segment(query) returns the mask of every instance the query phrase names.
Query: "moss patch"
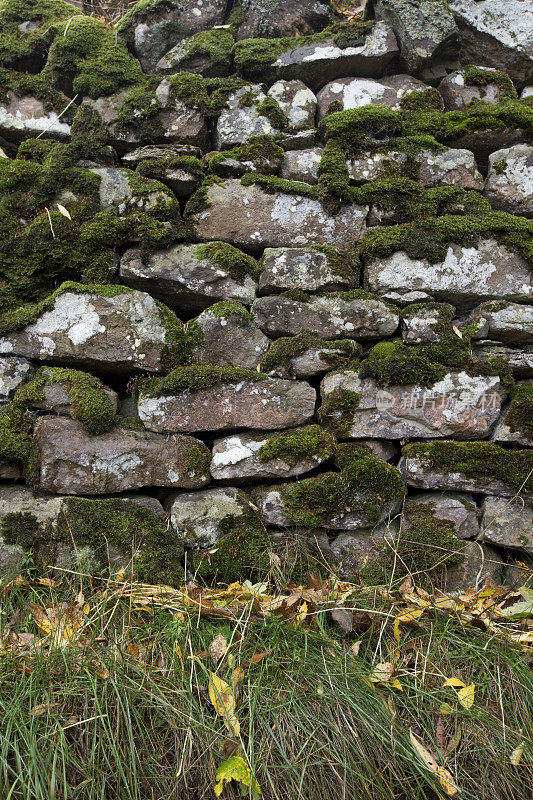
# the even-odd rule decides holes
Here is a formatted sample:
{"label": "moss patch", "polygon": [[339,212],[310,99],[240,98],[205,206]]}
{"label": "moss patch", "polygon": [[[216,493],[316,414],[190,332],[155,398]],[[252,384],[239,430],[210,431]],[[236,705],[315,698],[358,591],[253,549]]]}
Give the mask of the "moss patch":
{"label": "moss patch", "polygon": [[318,425],[311,425],[297,430],[283,432],[270,437],[266,443],[258,450],[257,456],[259,461],[263,463],[275,459],[280,459],[293,467],[302,460],[315,456],[324,461],[333,455],[336,445],[336,438]]}
{"label": "moss patch", "polygon": [[53,367],[42,367],[37,372],[33,380],[18,389],[14,399],[15,403],[24,407],[33,405],[32,403],[44,400],[44,388],[55,383],[62,384],[70,400],[73,418],[79,420],[93,434],[101,434],[111,429],[115,421],[115,416],[113,404],[105,392],[102,382],[97,378],[89,374],[77,370]]}
{"label": "moss patch", "polygon": [[209,59],[210,64],[208,68],[211,74],[227,74],[231,71],[233,50],[235,42],[233,34],[229,29],[212,29],[197,33],[190,37],[179,42],[169,60],[170,69],[179,70],[186,70],[194,64],[198,57]]}
{"label": "moss patch", "polygon": [[254,316],[248,311],[244,305],[235,301],[221,301],[207,308],[204,313],[209,313],[218,319],[226,319],[232,317],[241,325],[246,326],[254,321]]}
{"label": "moss patch", "polygon": [[332,368],[339,368],[359,353],[359,346],[352,340],[323,340],[316,332],[304,331],[292,337],[283,337],[272,342],[261,363],[261,370],[266,373],[270,372],[276,369],[281,369],[291,373],[291,360],[311,349],[318,349],[320,358],[329,363]]}
{"label": "moss patch", "polygon": [[175,369],[166,376],[143,379],[137,383],[135,391],[151,397],[157,397],[171,395],[177,395],[187,391],[193,391],[208,388],[218,384],[236,384],[243,381],[252,382],[264,380],[268,377],[256,371],[238,367],[209,365],[189,365]]}
{"label": "moss patch", "polygon": [[461,70],[466,86],[485,86],[489,84],[496,84],[500,90],[501,96],[513,99],[517,99],[517,92],[511,80],[507,74],[499,70],[489,70],[474,66],[467,66]]}
{"label": "moss patch", "polygon": [[521,383],[514,386],[511,393],[511,404],[504,423],[509,427],[512,432],[518,432],[530,439],[533,439],[533,386],[526,383]]}
{"label": "moss patch", "polygon": [[244,282],[245,278],[249,276],[256,280],[258,279],[260,271],[257,261],[252,257],[244,253],[235,247],[227,243],[215,241],[198,245],[195,250],[195,256],[199,259],[206,259],[228,274],[231,278],[240,283]]}
{"label": "moss patch", "polygon": [[33,442],[33,419],[25,410],[15,403],[11,403],[0,409],[0,460],[22,468],[24,476],[31,486],[35,479],[35,450]]}
{"label": "moss patch", "polygon": [[463,473],[467,478],[479,481],[480,485],[489,485],[492,480],[501,481],[516,491],[522,486],[527,491],[533,490],[533,451],[525,450],[508,450],[489,442],[462,442],[442,441],[438,442],[407,444],[401,452],[405,457],[421,459],[427,468],[446,473]]}
{"label": "moss patch", "polygon": [[345,389],[338,387],[324,397],[322,403],[317,412],[320,423],[333,433],[339,438],[347,438],[350,434],[354,419],[354,415],[359,406],[361,398],[360,394],[354,391]]}
{"label": "moss patch", "polygon": [[246,144],[238,146],[232,149],[220,152],[211,157],[209,161],[209,167],[211,170],[216,169],[216,165],[224,162],[229,159],[246,163],[251,163],[254,169],[260,172],[265,169],[271,169],[271,165],[281,163],[285,156],[283,149],[277,144],[276,137],[269,135],[260,135],[258,136],[250,137]]}

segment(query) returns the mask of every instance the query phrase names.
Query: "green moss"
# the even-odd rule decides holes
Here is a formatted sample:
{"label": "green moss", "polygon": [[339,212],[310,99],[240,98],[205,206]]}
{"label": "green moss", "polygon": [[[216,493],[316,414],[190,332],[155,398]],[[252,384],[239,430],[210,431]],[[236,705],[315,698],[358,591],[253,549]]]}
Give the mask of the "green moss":
{"label": "green moss", "polygon": [[[13,68],[24,70],[31,66],[33,61],[44,66],[49,48],[57,33],[57,23],[68,20],[72,15],[72,7],[62,0],[7,0],[2,0],[1,11],[2,25],[0,35],[0,64]],[[36,24],[35,28],[22,32],[18,26],[26,21]]]}
{"label": "green moss", "polygon": [[417,584],[428,588],[441,580],[447,569],[460,563],[465,559],[461,552],[465,545],[457,537],[452,522],[434,517],[427,505],[408,502],[405,509],[408,521],[405,529],[400,532],[394,541],[384,547],[377,559],[365,566],[361,572],[361,578],[369,585],[388,584],[392,578],[400,583],[406,576],[411,575]]}
{"label": "green moss", "polygon": [[511,404],[508,412],[505,418],[505,424],[509,427],[512,432],[518,432],[528,438],[533,439],[533,386],[526,383],[521,383],[514,386],[511,393]]}
{"label": "green moss", "polygon": [[310,295],[302,290],[300,289],[289,289],[282,293],[281,297],[282,296],[299,303],[308,303],[310,300]]}
{"label": "green moss", "polygon": [[396,468],[374,456],[369,448],[353,444],[340,445],[337,451],[336,462],[340,469],[340,473],[325,473],[314,478],[308,478],[293,484],[286,484],[280,488],[285,513],[296,525],[311,528],[327,525],[328,516],[344,514],[348,508],[352,512],[359,512],[368,518],[370,525],[379,521],[385,504],[398,502],[403,498],[405,489],[401,474]]}
{"label": "green moss", "polygon": [[190,360],[193,348],[196,344],[195,331],[189,331],[170,309],[161,302],[156,300],[155,302],[158,308],[161,323],[165,331],[165,342],[162,348],[160,356],[162,365],[166,369],[172,369],[178,365],[186,363]]}
{"label": "green moss", "polygon": [[184,446],[183,453],[186,474],[193,479],[210,479],[210,471],[211,455],[208,449],[200,443],[191,441]]}
{"label": "green moss", "polygon": [[270,569],[270,551],[272,547],[270,539],[260,518],[248,505],[243,503],[242,514],[226,516],[219,524],[223,537],[210,552],[193,554],[196,575],[205,580],[228,583],[250,579],[263,579]]}
{"label": "green moss", "polygon": [[490,84],[496,84],[500,90],[502,97],[517,98],[517,92],[511,80],[507,74],[499,70],[490,70],[481,68],[474,66],[467,66],[461,70],[466,85],[471,86],[475,85],[480,86],[484,86]]}
{"label": "green moss", "polygon": [[194,215],[200,213],[210,207],[211,204],[208,198],[208,189],[215,184],[224,185],[224,181],[216,175],[208,175],[202,182],[196,191],[187,202],[185,209],[185,218],[189,219]]}
{"label": "green moss", "polygon": [[190,37],[179,42],[170,57],[170,68],[174,70],[187,70],[194,62],[196,57],[204,57],[210,60],[208,69],[211,74],[228,74],[231,70],[233,50],[235,42],[233,33],[227,29],[212,29],[197,33]]}
{"label": "green moss", "polygon": [[402,134],[404,130],[404,118],[401,112],[393,110],[386,106],[374,105],[367,105],[361,107],[337,112],[327,115],[321,124],[321,131],[326,141],[334,140],[346,152],[356,152],[359,148],[369,146],[384,139]]}
{"label": "green moss", "polygon": [[349,436],[354,420],[354,415],[359,406],[361,398],[360,394],[351,390],[336,388],[324,397],[321,405],[318,410],[318,417],[321,424],[340,438],[345,438]]}
{"label": "green moss", "polygon": [[316,186],[312,186],[301,182],[283,179],[273,175],[265,175],[257,173],[249,172],[241,178],[241,184],[244,186],[255,184],[268,193],[275,193],[279,192],[289,194],[294,194],[306,197],[312,199],[318,199],[318,190]]}
{"label": "green moss", "polygon": [[226,319],[230,317],[236,318],[239,324],[246,325],[254,321],[253,315],[248,311],[244,305],[235,301],[221,301],[209,307],[206,311],[210,313],[215,317],[219,319]]}
{"label": "green moss", "polygon": [[297,430],[283,432],[270,437],[266,443],[258,450],[257,456],[259,461],[263,463],[275,459],[280,459],[293,467],[302,460],[315,456],[324,461],[333,455],[336,445],[336,438],[318,425],[310,425]]}
{"label": "green moss", "polygon": [[451,111],[446,113],[436,112],[416,112],[405,115],[404,135],[419,135],[423,134],[434,136],[440,143],[450,143],[462,136],[472,133],[488,130],[494,131],[507,129],[514,130],[520,127],[524,132],[524,138],[529,141],[533,136],[533,108],[521,101],[509,98],[505,98],[496,104],[492,104],[476,100],[471,101],[465,111]]}
{"label": "green moss", "polygon": [[195,256],[199,259],[205,259],[214,264],[226,273],[234,280],[242,284],[247,277],[251,277],[255,280],[258,279],[260,270],[257,262],[253,257],[246,254],[230,244],[223,242],[215,241],[198,245],[195,250]]}
{"label": "green moss", "polygon": [[111,429],[115,421],[115,412],[111,401],[105,392],[103,384],[98,378],[78,370],[53,367],[42,367],[37,372],[33,380],[18,389],[14,399],[15,404],[25,407],[44,400],[44,387],[61,382],[69,398],[73,418],[81,421],[92,434],[100,434]]}
{"label": "green moss", "polygon": [[261,363],[262,372],[268,373],[276,369],[281,369],[291,373],[291,360],[311,349],[318,349],[320,358],[329,362],[332,368],[338,368],[358,354],[359,350],[357,343],[351,340],[324,340],[315,332],[304,331],[293,337],[283,337],[276,340],[271,344]]}
{"label": "green moss", "polygon": [[325,254],[329,270],[334,274],[347,281],[356,283],[358,272],[358,260],[355,253],[343,250],[339,250],[333,247],[325,245],[313,245],[310,249]]}
{"label": "green moss", "polygon": [[145,428],[139,417],[132,416],[134,417],[124,417],[118,420],[118,427],[122,428],[122,429],[135,431],[138,430],[145,430]]}
{"label": "green moss", "polygon": [[276,141],[275,137],[270,135],[262,135],[252,137],[244,144],[229,150],[216,153],[209,161],[209,166],[210,170],[215,169],[217,164],[224,163],[228,158],[239,162],[252,163],[255,170],[259,171],[271,168],[272,163],[280,163],[284,158],[285,154],[283,150]]}
{"label": "green moss", "polygon": [[256,104],[255,109],[258,114],[267,118],[275,129],[282,130],[288,126],[288,122],[287,118],[281,109],[277,101],[273,97],[266,96],[262,101]]}
{"label": "green moss", "polygon": [[133,573],[136,580],[151,583],[161,583],[178,586],[184,583],[182,563],[183,549],[177,538],[162,519],[147,508],[128,507],[119,499],[101,499],[67,498],[65,502],[66,511],[58,517],[56,538],[70,543],[73,537],[77,547],[88,545],[104,566],[108,563],[108,545],[116,548],[133,560]]}
{"label": "green moss", "polygon": [[373,25],[373,21],[358,21],[350,23],[336,23],[320,32],[307,36],[286,37],[269,39],[263,38],[247,39],[237,42],[234,54],[235,66],[238,73],[255,80],[264,80],[269,68],[281,54],[292,49],[332,40],[341,48],[361,45]]}
{"label": "green moss", "polygon": [[444,107],[442,96],[436,88],[430,88],[420,91],[411,91],[406,93],[400,100],[400,106],[401,110],[406,112],[421,111],[442,111]]}
{"label": "green moss", "polygon": [[402,451],[404,457],[421,459],[428,468],[447,473],[462,473],[469,479],[476,480],[479,484],[489,486],[493,480],[501,481],[514,490],[518,490],[521,486],[527,491],[533,490],[533,450],[508,450],[489,442],[462,442],[442,441],[438,442],[407,444]]}
{"label": "green moss", "polygon": [[190,73],[182,73],[169,77],[171,98],[179,101],[188,107],[197,109],[201,113],[207,116],[217,116],[225,106],[230,95],[247,84],[243,81],[233,78],[203,78],[202,76]]}
{"label": "green moss", "polygon": [[181,155],[183,156],[172,156],[155,159],[146,159],[139,162],[136,167],[136,172],[143,177],[152,178],[163,182],[167,179],[167,175],[169,171],[181,169],[190,174],[199,181],[205,177],[205,167],[203,161],[193,156]]}
{"label": "green moss", "polygon": [[26,411],[17,404],[12,403],[0,408],[0,461],[4,461],[9,464],[21,467],[28,483],[32,485],[35,478],[35,450],[33,442],[33,419]]}
{"label": "green moss", "polygon": [[190,365],[177,368],[164,377],[148,378],[139,382],[136,387],[136,392],[153,397],[157,397],[169,395],[177,395],[187,391],[193,391],[211,387],[218,384],[236,384],[242,381],[253,382],[263,380],[268,377],[256,371],[238,367],[209,365]]}

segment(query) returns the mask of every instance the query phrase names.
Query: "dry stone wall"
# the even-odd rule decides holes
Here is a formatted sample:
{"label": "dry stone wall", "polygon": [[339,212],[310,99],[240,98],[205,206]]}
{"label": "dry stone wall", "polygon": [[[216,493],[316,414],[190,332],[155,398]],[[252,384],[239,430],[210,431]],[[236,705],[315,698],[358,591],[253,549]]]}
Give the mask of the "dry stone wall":
{"label": "dry stone wall", "polygon": [[298,582],[309,570],[377,583],[407,574],[456,592],[488,580],[516,583],[533,555],[533,12],[526,0],[375,0],[339,14],[324,0],[202,0],[140,0],[115,27],[59,0],[0,0],[0,571],[5,576],[26,566],[83,565],[91,570],[130,568],[138,579],[178,584],[185,579],[231,581],[263,575],[270,569]]}

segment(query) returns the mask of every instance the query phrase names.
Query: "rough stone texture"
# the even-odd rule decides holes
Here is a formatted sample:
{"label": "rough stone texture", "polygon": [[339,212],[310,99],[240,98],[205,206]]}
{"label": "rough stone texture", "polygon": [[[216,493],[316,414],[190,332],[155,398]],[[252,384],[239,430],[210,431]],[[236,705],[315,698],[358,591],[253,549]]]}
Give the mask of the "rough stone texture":
{"label": "rough stone texture", "polygon": [[329,22],[328,4],[327,0],[244,0],[241,4],[245,15],[244,20],[238,29],[237,39],[261,37],[269,38],[302,35],[307,35],[323,29]]}
{"label": "rough stone texture", "polygon": [[332,561],[341,578],[348,580],[353,580],[369,562],[376,560],[382,551],[385,540],[390,537],[390,525],[382,524],[373,528],[357,530],[356,533],[349,532],[341,533],[332,540],[330,548]]}
{"label": "rough stone texture", "polygon": [[226,0],[202,0],[202,3],[192,3],[182,0],[161,0],[141,8],[135,7],[121,21],[119,28],[130,49],[139,60],[145,72],[154,72],[158,61],[176,42],[198,32],[223,23],[227,5]]}
{"label": "rough stone texture", "polygon": [[354,288],[358,279],[355,271],[348,269],[341,274],[335,270],[335,265],[325,252],[308,248],[266,248],[262,260],[262,270],[259,280],[259,294],[269,294],[292,289],[299,289],[310,292]]}
{"label": "rough stone texture", "polygon": [[528,217],[533,217],[533,146],[523,144],[496,151],[489,156],[489,171],[484,189],[484,193],[494,209]]}
{"label": "rough stone texture", "polygon": [[226,271],[208,259],[196,257],[197,245],[189,245],[177,244],[166,250],[153,250],[145,261],[141,249],[135,248],[127,250],[120,262],[120,277],[124,283],[132,287],[150,292],[155,297],[175,308],[193,312],[202,310],[218,300],[235,300],[249,305],[255,299],[257,284],[251,276],[246,275],[243,280],[236,280]]}
{"label": "rough stone texture", "polygon": [[449,372],[444,378],[428,388],[412,385],[383,387],[372,378],[361,379],[356,372],[345,371],[325,375],[321,385],[321,393],[323,398],[338,388],[354,392],[360,395],[359,407],[353,412],[353,422],[349,435],[354,438],[362,437],[400,439],[416,437],[424,438],[451,437],[459,439],[474,439],[486,436],[498,418],[505,393],[497,376],[470,376],[465,372]]}
{"label": "rough stone texture", "polygon": [[13,398],[19,386],[31,379],[35,371],[33,366],[26,360],[22,358],[12,357],[0,358],[0,405],[10,402]]}
{"label": "rough stone texture", "polygon": [[398,326],[399,318],[396,312],[377,298],[344,299],[340,296],[332,294],[309,298],[308,303],[282,296],[270,296],[258,298],[252,306],[259,327],[268,335],[276,337],[299,334],[303,331],[319,331],[321,336],[326,339],[342,338],[371,339],[393,334]]}
{"label": "rough stone texture", "polygon": [[194,351],[194,359],[196,363],[240,366],[250,369],[256,369],[270,346],[270,341],[257,326],[252,318],[239,311],[234,312],[221,306],[216,306],[203,312],[195,319],[202,332],[202,343]]}
{"label": "rough stone texture", "polygon": [[447,593],[461,593],[467,588],[472,589],[481,588],[488,581],[500,586],[503,577],[504,563],[498,551],[488,545],[473,541],[466,541],[462,551],[463,559],[461,563],[445,568],[443,580]]}
{"label": "rough stone texture", "polygon": [[319,120],[324,118],[331,102],[341,103],[344,110],[360,107],[369,104],[385,105],[395,110],[399,110],[401,98],[411,91],[424,91],[428,88],[424,83],[408,75],[395,75],[391,77],[375,80],[362,77],[352,78],[348,77],[339,79],[327,84],[317,95]]}
{"label": "rough stone texture", "polygon": [[317,100],[315,95],[302,81],[296,80],[291,81],[279,80],[270,87],[268,95],[276,101],[288,120],[290,126],[295,129],[302,128],[310,128],[314,126]]}
{"label": "rough stone texture", "polygon": [[147,213],[157,208],[163,212],[167,209],[172,211],[179,221],[180,217],[175,210],[175,199],[171,191],[157,181],[146,178],[143,179],[147,187],[152,186],[152,190],[140,195],[133,190],[130,184],[130,179],[135,177],[134,173],[129,170],[106,167],[95,167],[89,170],[100,178],[99,194],[100,204],[103,210],[116,210],[121,216],[136,211]]}
{"label": "rough stone texture", "polygon": [[209,205],[205,210],[192,214],[191,219],[198,237],[203,240],[222,240],[255,251],[268,247],[284,247],[314,245],[328,245],[343,249],[351,249],[362,235],[368,206],[346,205],[337,216],[327,215],[319,201],[299,195],[282,193],[267,193],[256,185],[244,186],[237,180],[227,180],[222,185],[214,184],[207,190],[207,201]]}
{"label": "rough stone texture", "polygon": [[[326,460],[330,453],[304,454],[295,454],[293,459],[289,462],[281,458],[275,458],[265,461],[261,460],[259,451],[275,434],[267,434],[237,433],[222,439],[215,440],[212,452],[211,475],[214,480],[227,480],[239,482],[250,480],[263,480],[288,478],[301,475],[314,469]],[[297,428],[294,432],[299,433]]]}
{"label": "rough stone texture", "polygon": [[510,303],[487,302],[474,309],[468,318],[479,322],[478,330],[475,335],[479,338],[484,339],[488,338],[513,345],[527,345],[533,343],[533,306]]}
{"label": "rough stone texture", "polygon": [[404,522],[404,527],[409,528],[411,514],[416,511],[416,505],[422,505],[428,507],[435,519],[452,523],[457,536],[463,539],[471,539],[479,536],[480,530],[477,507],[473,499],[472,495],[453,492],[443,493],[424,492],[410,495],[404,506],[403,516]]}
{"label": "rough stone texture", "polygon": [[458,70],[446,76],[439,84],[438,89],[443,98],[445,110],[450,111],[464,110],[472,100],[480,100],[486,103],[496,105],[504,95],[502,90],[496,82],[488,83],[485,85],[468,85],[465,80],[465,74],[464,70]]}
{"label": "rough stone texture", "polygon": [[[38,400],[32,400],[30,406],[37,409],[44,410],[48,412],[71,417],[73,416],[71,401],[67,390],[67,386],[66,382],[54,382],[43,386],[42,391],[42,399]],[[102,390],[110,401],[113,408],[113,413],[116,414],[118,406],[118,394],[107,386],[103,386]]]}
{"label": "rough stone texture", "polygon": [[435,187],[441,185],[457,185],[465,189],[482,190],[484,181],[482,176],[478,169],[473,153],[466,149],[451,148],[443,153],[433,153],[429,151],[424,151],[416,155],[415,160],[420,164],[419,177],[419,182],[426,187]]}
{"label": "rough stone texture", "polygon": [[188,145],[206,149],[208,144],[208,131],[205,117],[194,109],[188,108],[178,101],[172,99],[170,95],[170,85],[168,79],[163,79],[155,91],[156,97],[161,106],[156,115],[144,121],[141,109],[138,114],[138,124],[124,128],[119,123],[119,111],[129,93],[126,88],[112,95],[95,99],[85,98],[84,103],[95,109],[99,114],[108,132],[111,144],[121,153],[141,145],[166,144]]}
{"label": "rough stone texture", "polygon": [[484,299],[513,300],[519,302],[532,300],[533,288],[530,268],[525,260],[519,255],[493,240],[482,240],[475,246],[450,245],[444,262],[431,263],[425,259],[410,258],[405,252],[399,251],[390,256],[366,264],[366,280],[369,290],[381,294],[392,291],[422,290],[432,294],[438,300],[451,302],[459,308],[471,306]]}
{"label": "rough stone texture", "polygon": [[[298,45],[284,52],[268,67],[262,73],[261,78],[272,83],[278,80],[301,80],[315,92],[329,81],[351,75],[359,75],[365,77],[376,77],[382,75],[386,67],[398,51],[396,39],[391,28],[383,22],[377,22],[362,44],[354,47],[339,48],[333,39],[318,43]],[[254,70],[254,75],[245,74],[244,77],[253,77],[259,79]]]}
{"label": "rough stone texture", "polygon": [[[243,144],[252,136],[265,135],[274,135],[280,133],[280,129],[273,126],[268,117],[258,113],[257,106],[265,100],[266,96],[260,86],[251,85],[242,87],[230,95],[226,105],[218,119],[215,136],[215,146],[217,150],[229,149],[238,145]],[[243,97],[247,102],[243,106]],[[248,99],[251,94],[253,98]]]}
{"label": "rough stone texture", "polygon": [[11,464],[1,459],[0,460],[0,480],[17,481],[23,477],[21,468],[15,464]]}
{"label": "rough stone texture", "polygon": [[484,476],[468,476],[459,471],[445,471],[436,467],[432,467],[428,457],[422,454],[402,456],[398,467],[402,473],[408,486],[425,489],[458,491],[465,492],[477,492],[482,494],[506,497],[514,497],[517,489],[502,480],[495,478],[491,479]]}
{"label": "rough stone texture", "polygon": [[[43,134],[48,138],[63,140],[69,139],[70,133],[70,124],[60,117],[56,111],[49,111],[41,101],[34,97],[28,96],[18,97],[9,89],[7,93],[8,102],[0,102],[0,134],[10,141],[18,142],[28,138],[33,138]],[[70,102],[65,97],[65,106]]]}
{"label": "rough stone texture", "polygon": [[[272,369],[268,369],[263,365],[262,370],[273,376],[284,378],[310,378],[338,368],[350,359],[362,355],[363,349],[361,345],[353,340],[344,340],[343,345],[348,344],[349,348],[322,340],[319,345],[306,347],[302,352],[294,355],[288,355],[286,362],[275,365]],[[288,344],[292,341],[292,337],[284,337],[283,341]]]}
{"label": "rough stone texture", "polygon": [[430,0],[377,0],[374,5],[375,10],[393,29],[399,41],[401,53],[401,65],[408,73],[414,73],[423,68],[454,57],[458,46],[458,32],[453,16],[445,2]]}
{"label": "rough stone texture", "polygon": [[[202,157],[201,149],[188,145],[145,145],[125,154],[122,158],[123,165],[133,168],[141,162],[158,161],[184,156]],[[185,167],[160,166],[161,181],[171,189],[177,197],[187,196],[193,193],[199,182],[199,177]]]}
{"label": "rough stone texture", "polygon": [[103,371],[127,372],[138,369],[154,372],[161,370],[161,352],[165,343],[165,332],[158,307],[152,297],[142,292],[126,291],[113,297],[105,297],[98,294],[67,291],[57,297],[51,310],[43,312],[35,322],[0,339],[0,354],[17,355],[49,363],[96,368]]}
{"label": "rough stone texture", "polygon": [[191,465],[191,447],[195,455],[209,453],[205,445],[197,439],[178,435],[168,438],[146,431],[115,428],[112,431],[92,437],[81,423],[66,418],[42,417],[38,420],[35,432],[35,441],[37,452],[37,467],[36,488],[53,493],[91,495],[119,492],[151,486],[160,486],[178,488],[199,488],[209,481],[209,477],[196,471]]}
{"label": "rough stone texture", "polygon": [[483,541],[495,546],[513,549],[533,554],[533,509],[530,505],[526,505],[518,498],[511,500],[500,497],[489,496],[484,498],[481,508],[482,513],[481,528],[483,532]]}
{"label": "rough stone texture", "polygon": [[53,524],[61,511],[62,503],[61,498],[35,496],[30,488],[23,486],[0,486],[0,574],[4,576],[10,573],[17,574],[27,559],[27,555],[23,547],[17,544],[9,544],[4,542],[1,533],[5,516],[9,514],[32,514],[38,525],[47,526]]}
{"label": "rough stone texture", "polygon": [[308,149],[287,151],[281,169],[281,176],[286,179],[303,182],[312,185],[316,184],[318,179],[317,170],[319,164],[322,158],[323,148],[319,147],[313,147]]}
{"label": "rough stone texture", "polygon": [[303,424],[309,420],[314,413],[316,392],[308,383],[273,379],[266,379],[258,382],[242,381],[236,385],[220,383],[208,388],[185,392],[175,396],[147,397],[140,393],[138,404],[139,416],[146,428],[163,433],[213,431],[246,428],[270,430]]}
{"label": "rough stone texture", "polygon": [[[408,307],[404,311],[401,318],[402,340],[407,344],[418,344],[430,342],[438,342],[441,338],[440,326],[448,319],[448,328],[450,324],[451,316],[455,310],[453,306],[446,304],[437,305],[433,304],[426,307],[417,307],[411,311]],[[445,313],[449,311],[449,316]]]}
{"label": "rough stone texture", "polygon": [[227,534],[226,530],[221,530],[221,522],[228,517],[239,517],[245,513],[253,511],[248,496],[237,488],[228,487],[226,488],[215,488],[198,492],[173,494],[167,498],[165,505],[170,515],[170,524],[179,538],[188,549],[206,549],[214,546],[220,538]]}
{"label": "rough stone texture", "polygon": [[489,341],[481,341],[473,346],[472,351],[474,357],[482,361],[492,358],[500,358],[508,364],[517,378],[533,378],[533,346],[524,346],[522,350]]}
{"label": "rough stone texture", "polygon": [[465,63],[477,63],[504,70],[514,79],[520,82],[531,82],[533,75],[533,9],[527,0],[506,0],[505,4],[498,0],[449,0],[448,4],[454,15],[460,31],[462,57]]}
{"label": "rough stone texture", "polygon": [[507,419],[509,407],[503,409],[500,420],[499,420],[491,437],[491,440],[499,444],[506,444],[510,443],[524,447],[533,447],[533,436],[529,436],[525,430],[508,424]]}

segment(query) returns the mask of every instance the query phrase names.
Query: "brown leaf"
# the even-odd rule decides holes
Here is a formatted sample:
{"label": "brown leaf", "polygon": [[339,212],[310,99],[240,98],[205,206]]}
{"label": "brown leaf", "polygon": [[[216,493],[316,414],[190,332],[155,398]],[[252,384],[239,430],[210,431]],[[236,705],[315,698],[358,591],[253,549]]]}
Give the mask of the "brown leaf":
{"label": "brown leaf", "polygon": [[246,660],[242,665],[243,668],[248,668],[249,666],[257,664],[261,661],[268,655],[272,652],[272,649],[268,649],[268,650],[261,653],[254,654],[251,658]]}
{"label": "brown leaf", "polygon": [[340,607],[331,610],[332,619],[339,625],[343,632],[347,634],[353,631],[354,616],[352,612]]}
{"label": "brown leaf", "polygon": [[228,644],[226,638],[222,634],[218,634],[213,640],[210,644],[208,648],[208,652],[212,660],[217,664],[227,651]]}

